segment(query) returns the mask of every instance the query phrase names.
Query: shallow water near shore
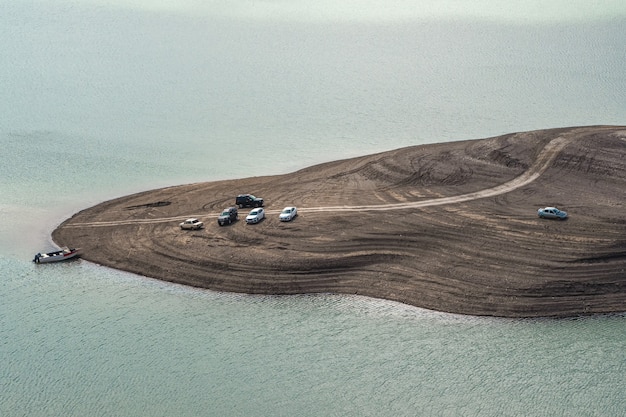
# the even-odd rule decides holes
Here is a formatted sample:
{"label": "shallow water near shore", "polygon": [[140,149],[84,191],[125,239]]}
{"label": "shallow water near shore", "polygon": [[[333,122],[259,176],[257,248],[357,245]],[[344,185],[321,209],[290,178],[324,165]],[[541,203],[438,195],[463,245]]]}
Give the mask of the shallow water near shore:
{"label": "shallow water near shore", "polygon": [[[479,409],[490,415],[561,415],[563,410],[586,410],[595,415],[618,415],[623,409],[624,338],[626,334],[623,315],[561,320],[515,320],[463,317],[414,308],[383,300],[329,295],[281,297],[220,294],[170,284],[104,269],[87,263],[75,262],[32,270],[5,282],[2,299],[10,305],[21,305],[23,310],[10,309],[0,319],[2,329],[12,335],[12,340],[4,339],[3,394],[2,408],[16,415],[112,415],[123,410],[126,415],[316,415],[326,409],[337,415],[412,415],[417,408],[427,415],[473,415]],[[29,269],[3,259],[3,270]]]}
{"label": "shallow water near shore", "polygon": [[0,51],[10,65],[0,66],[0,115],[0,358],[0,416],[163,415],[489,415],[493,416],[620,415],[626,407],[623,380],[626,364],[626,318],[623,314],[555,320],[515,320],[458,316],[355,296],[317,295],[282,297],[224,294],[169,284],[79,261],[50,265],[33,265],[33,253],[54,248],[49,235],[56,225],[78,210],[124,194],[181,183],[288,172],[315,163],[424,143],[479,138],[516,131],[574,125],[623,124],[626,120],[623,55],[626,38],[626,9],[610,1],[591,9],[585,2],[541,14],[534,2],[519,2],[514,16],[499,9],[496,2],[478,2],[474,10],[428,9],[409,14],[400,2],[384,9],[373,2],[350,17],[339,5],[315,13],[299,3],[243,10],[195,10],[184,2],[175,9],[154,8],[151,2],[56,1],[32,3],[19,1],[4,5],[0,20]]}

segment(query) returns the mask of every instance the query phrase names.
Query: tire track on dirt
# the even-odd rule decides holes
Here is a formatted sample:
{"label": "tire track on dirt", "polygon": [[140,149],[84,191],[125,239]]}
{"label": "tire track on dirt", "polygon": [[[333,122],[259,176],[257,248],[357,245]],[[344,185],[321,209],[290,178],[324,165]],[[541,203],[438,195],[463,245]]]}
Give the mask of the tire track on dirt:
{"label": "tire track on dirt", "polygon": [[564,137],[557,137],[546,145],[533,165],[523,174],[512,180],[497,186],[479,191],[455,196],[439,198],[413,202],[375,205],[349,206],[321,207],[317,208],[306,208],[299,210],[303,212],[349,211],[382,211],[412,208],[418,208],[459,203],[495,196],[509,192],[522,187],[536,180],[549,166],[559,153],[571,140]]}

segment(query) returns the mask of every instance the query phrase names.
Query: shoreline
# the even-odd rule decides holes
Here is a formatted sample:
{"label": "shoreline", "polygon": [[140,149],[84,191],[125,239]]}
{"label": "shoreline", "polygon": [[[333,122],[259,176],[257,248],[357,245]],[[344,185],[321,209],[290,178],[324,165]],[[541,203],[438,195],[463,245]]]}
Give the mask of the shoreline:
{"label": "shoreline", "polygon": [[[626,311],[626,126],[591,126],[523,132],[484,139],[421,145],[311,166],[290,174],[196,183],[151,190],[108,201],[78,212],[51,233],[56,244],[82,247],[85,260],[153,278],[220,291],[260,294],[341,293],[388,299],[428,309],[461,314],[512,317],[558,317]],[[246,209],[239,209],[239,221],[221,228],[215,220],[223,208],[234,205],[235,195],[248,192],[264,198],[268,217],[257,225],[245,225]],[[570,219],[562,222],[538,219],[536,209],[554,204],[570,213]],[[299,216],[290,223],[279,222],[277,212],[288,204],[298,206]],[[206,225],[201,231],[180,230],[178,223],[188,217],[199,217]]]}

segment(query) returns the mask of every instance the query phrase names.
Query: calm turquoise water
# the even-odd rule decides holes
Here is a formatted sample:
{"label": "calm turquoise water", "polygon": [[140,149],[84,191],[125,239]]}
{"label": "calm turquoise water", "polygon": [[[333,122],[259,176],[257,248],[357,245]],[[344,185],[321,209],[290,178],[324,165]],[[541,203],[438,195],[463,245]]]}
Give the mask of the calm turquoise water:
{"label": "calm turquoise water", "polygon": [[38,267],[29,262],[35,252],[53,248],[49,235],[56,225],[76,211],[113,197],[156,187],[191,182],[287,172],[319,162],[418,144],[484,137],[516,131],[573,125],[626,124],[626,7],[620,2],[523,1],[505,5],[495,0],[464,2],[321,2],[314,7],[307,2],[207,2],[97,1],[0,1],[0,321],[0,415],[5,416],[245,416],[342,415],[505,416],[621,416],[626,411],[626,317],[622,315],[556,320],[507,320],[449,315],[368,298],[337,296],[262,297],[216,293],[182,287],[107,269],[83,261]]}

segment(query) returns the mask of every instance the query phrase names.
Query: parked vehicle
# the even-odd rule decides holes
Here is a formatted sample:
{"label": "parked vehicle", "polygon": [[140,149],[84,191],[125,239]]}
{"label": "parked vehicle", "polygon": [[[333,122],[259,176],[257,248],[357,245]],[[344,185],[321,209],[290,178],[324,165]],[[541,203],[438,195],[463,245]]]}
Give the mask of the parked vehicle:
{"label": "parked vehicle", "polygon": [[198,230],[203,228],[204,226],[203,222],[195,218],[190,218],[181,223],[180,224],[180,228],[184,230]]}
{"label": "parked vehicle", "polygon": [[297,208],[293,206],[288,206],[290,207],[285,207],[282,211],[279,216],[279,220],[285,222],[287,222],[293,220],[297,215]]}
{"label": "parked vehicle", "polygon": [[263,208],[255,208],[250,212],[246,218],[246,223],[251,224],[257,223],[261,221],[261,220],[265,218],[265,212]]}
{"label": "parked vehicle", "polygon": [[560,210],[555,207],[547,207],[543,208],[538,209],[538,215],[540,218],[557,219],[563,220],[567,218],[568,214],[564,211]]}
{"label": "parked vehicle", "polygon": [[260,207],[264,206],[264,202],[263,198],[258,198],[251,194],[241,194],[236,197],[236,204],[239,208],[250,207]]}
{"label": "parked vehicle", "polygon": [[230,207],[225,209],[224,209],[217,219],[218,225],[221,226],[231,224],[238,219],[238,211],[236,207]]}
{"label": "parked vehicle", "polygon": [[39,263],[47,263],[63,261],[75,258],[81,255],[81,248],[72,248],[64,247],[57,251],[41,254],[43,253],[37,253],[34,258],[32,262]]}

